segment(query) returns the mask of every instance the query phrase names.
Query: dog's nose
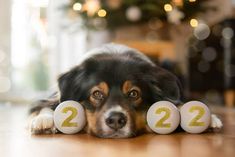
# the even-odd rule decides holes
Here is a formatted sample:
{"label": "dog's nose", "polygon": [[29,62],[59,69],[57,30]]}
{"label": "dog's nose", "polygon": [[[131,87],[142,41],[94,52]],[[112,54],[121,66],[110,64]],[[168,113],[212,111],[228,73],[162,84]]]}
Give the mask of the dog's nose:
{"label": "dog's nose", "polygon": [[119,112],[111,112],[109,117],[105,120],[107,126],[108,126],[113,129],[117,130],[120,129],[126,125],[127,119],[127,118],[123,113]]}

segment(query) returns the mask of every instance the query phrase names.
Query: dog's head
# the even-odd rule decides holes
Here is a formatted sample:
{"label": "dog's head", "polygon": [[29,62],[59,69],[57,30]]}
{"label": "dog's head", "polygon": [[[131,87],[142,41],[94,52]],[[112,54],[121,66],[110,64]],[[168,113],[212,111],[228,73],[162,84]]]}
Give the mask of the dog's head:
{"label": "dog's head", "polygon": [[107,138],[123,138],[135,136],[140,133],[146,131],[146,113],[151,104],[160,100],[168,100],[175,102],[179,100],[180,96],[180,91],[177,79],[170,73],[150,63],[143,59],[134,56],[134,52],[130,52],[123,54],[114,54],[104,53],[93,56],[87,59],[80,65],[76,67],[64,74],[59,79],[59,86],[61,97],[61,101],[70,100],[74,100],[80,102],[84,107],[86,111],[87,121],[87,128],[88,132],[97,136]]}

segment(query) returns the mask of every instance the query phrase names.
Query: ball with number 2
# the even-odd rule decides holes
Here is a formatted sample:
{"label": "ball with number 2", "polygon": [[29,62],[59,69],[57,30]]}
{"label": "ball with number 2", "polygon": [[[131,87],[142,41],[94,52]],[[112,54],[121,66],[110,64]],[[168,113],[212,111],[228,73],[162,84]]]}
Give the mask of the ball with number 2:
{"label": "ball with number 2", "polygon": [[209,126],[210,122],[210,118],[211,116],[209,108],[203,103],[198,101],[191,101],[186,103],[181,107],[180,111],[181,119],[181,124],[180,124],[182,128],[183,129],[187,132],[192,133],[201,133],[206,130]]}
{"label": "ball with number 2", "polygon": [[58,105],[54,112],[54,123],[57,129],[63,133],[68,134],[74,134],[82,130],[84,127],[86,123],[85,112],[82,105],[79,103],[75,101],[64,101]]}
{"label": "ball with number 2", "polygon": [[147,113],[147,122],[150,129],[159,134],[168,134],[174,131],[178,126],[180,122],[180,115],[178,110],[176,106],[170,102],[168,101],[161,101],[154,103],[149,109]]}

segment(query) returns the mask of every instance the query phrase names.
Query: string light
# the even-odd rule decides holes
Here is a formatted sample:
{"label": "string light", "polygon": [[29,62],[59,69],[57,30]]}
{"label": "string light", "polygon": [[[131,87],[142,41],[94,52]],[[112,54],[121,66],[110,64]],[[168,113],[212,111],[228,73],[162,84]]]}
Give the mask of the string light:
{"label": "string light", "polygon": [[100,9],[98,12],[98,16],[101,17],[105,17],[107,13],[104,9]]}
{"label": "string light", "polygon": [[75,3],[73,6],[73,10],[78,11],[80,11],[82,8],[82,4],[78,3]]}
{"label": "string light", "polygon": [[168,12],[172,11],[173,8],[172,7],[170,4],[166,4],[164,5],[164,9],[167,13]]}
{"label": "string light", "polygon": [[195,19],[191,19],[190,21],[190,25],[193,27],[197,27],[198,25],[198,21]]}

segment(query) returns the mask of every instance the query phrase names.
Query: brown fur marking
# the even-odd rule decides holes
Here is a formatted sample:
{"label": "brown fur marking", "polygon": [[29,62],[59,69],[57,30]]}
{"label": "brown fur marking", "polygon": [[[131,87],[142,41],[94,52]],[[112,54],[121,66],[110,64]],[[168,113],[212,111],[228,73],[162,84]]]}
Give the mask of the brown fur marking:
{"label": "brown fur marking", "polygon": [[[93,92],[97,91],[97,90],[102,92],[105,96],[107,96],[109,92],[109,88],[106,82],[102,82],[97,85],[91,88],[90,93],[90,95],[92,95]],[[98,104],[100,102],[97,100],[91,96],[90,96],[89,99],[90,101],[94,106]]]}
{"label": "brown fur marking", "polygon": [[141,96],[141,92],[140,88],[134,85],[133,85],[131,81],[127,80],[128,81],[125,81],[122,88],[122,92],[125,94],[126,94],[132,90],[135,90],[139,92],[140,96],[137,100],[135,100],[136,105],[137,104],[140,104],[142,101]]}

